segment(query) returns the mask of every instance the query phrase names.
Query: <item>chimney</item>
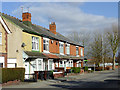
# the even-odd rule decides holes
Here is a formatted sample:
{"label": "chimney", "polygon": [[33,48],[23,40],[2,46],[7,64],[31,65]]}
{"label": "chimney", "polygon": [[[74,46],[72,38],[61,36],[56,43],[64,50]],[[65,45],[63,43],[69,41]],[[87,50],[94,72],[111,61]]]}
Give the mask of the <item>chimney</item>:
{"label": "chimney", "polygon": [[56,26],[55,22],[51,22],[51,24],[49,24],[49,28],[52,33],[56,34]]}
{"label": "chimney", "polygon": [[23,13],[22,14],[22,19],[23,23],[24,21],[28,21],[31,22],[31,13],[27,12]]}
{"label": "chimney", "polygon": [[23,13],[22,14],[22,19],[23,23],[27,25],[28,26],[32,25],[31,24],[31,13],[27,12]]}

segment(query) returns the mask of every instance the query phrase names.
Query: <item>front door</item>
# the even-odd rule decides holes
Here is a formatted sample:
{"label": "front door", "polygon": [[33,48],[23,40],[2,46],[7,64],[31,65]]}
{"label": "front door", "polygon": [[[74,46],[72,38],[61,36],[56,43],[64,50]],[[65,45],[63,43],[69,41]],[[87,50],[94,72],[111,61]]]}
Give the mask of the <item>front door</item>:
{"label": "front door", "polygon": [[[29,62],[25,62],[25,74],[30,74],[29,71]],[[25,75],[25,79],[29,79],[29,75]]]}

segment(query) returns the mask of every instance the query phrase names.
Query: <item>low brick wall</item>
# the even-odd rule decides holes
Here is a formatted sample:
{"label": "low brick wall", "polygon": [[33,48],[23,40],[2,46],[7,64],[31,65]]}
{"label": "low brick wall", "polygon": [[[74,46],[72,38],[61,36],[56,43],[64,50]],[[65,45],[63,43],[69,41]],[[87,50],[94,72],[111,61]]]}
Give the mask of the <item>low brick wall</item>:
{"label": "low brick wall", "polygon": [[64,73],[56,73],[58,74],[53,74],[54,78],[64,77]]}
{"label": "low brick wall", "polygon": [[0,84],[0,86],[6,86],[11,85],[15,85],[20,83],[20,80],[16,80],[12,81],[8,81],[7,83]]}

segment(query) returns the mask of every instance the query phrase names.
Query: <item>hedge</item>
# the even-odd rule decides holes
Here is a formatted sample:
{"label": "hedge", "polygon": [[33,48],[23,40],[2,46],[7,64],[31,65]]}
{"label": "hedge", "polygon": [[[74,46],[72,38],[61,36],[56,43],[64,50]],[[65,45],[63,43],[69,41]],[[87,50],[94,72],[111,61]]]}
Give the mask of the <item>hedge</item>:
{"label": "hedge", "polygon": [[[24,81],[25,72],[25,68],[0,68],[0,71],[3,73],[0,73],[0,79],[1,79],[0,82],[1,83],[5,83],[9,81],[19,80]],[[1,77],[2,77],[3,78],[1,78]]]}
{"label": "hedge", "polygon": [[71,68],[73,73],[80,73],[80,69],[82,68],[79,67],[73,67]]}

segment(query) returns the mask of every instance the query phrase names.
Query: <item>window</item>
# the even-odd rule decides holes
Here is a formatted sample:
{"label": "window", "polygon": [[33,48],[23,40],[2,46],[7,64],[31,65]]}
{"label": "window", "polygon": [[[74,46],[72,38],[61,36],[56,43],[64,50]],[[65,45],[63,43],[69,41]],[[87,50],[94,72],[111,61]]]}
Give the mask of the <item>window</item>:
{"label": "window", "polygon": [[43,50],[48,51],[49,51],[49,39],[43,39]]}
{"label": "window", "polygon": [[60,54],[64,54],[64,48],[63,47],[64,43],[60,42],[59,45]]}
{"label": "window", "polygon": [[39,51],[39,38],[37,37],[32,36],[32,50]]}
{"label": "window", "polygon": [[79,50],[77,46],[76,49],[76,55],[79,55]]}
{"label": "window", "polygon": [[81,56],[83,56],[83,49],[81,47]]}
{"label": "window", "polygon": [[66,54],[70,54],[70,44],[66,44]]}
{"label": "window", "polygon": [[0,44],[2,44],[2,33],[0,31]]}
{"label": "window", "polygon": [[53,60],[49,60],[49,70],[53,70],[52,69]]}

